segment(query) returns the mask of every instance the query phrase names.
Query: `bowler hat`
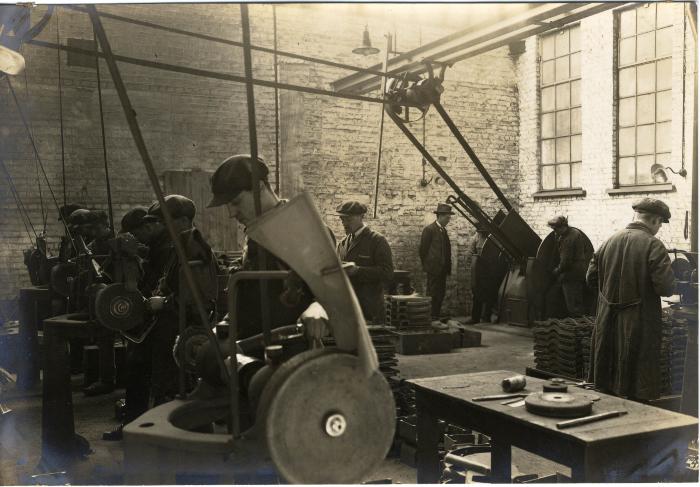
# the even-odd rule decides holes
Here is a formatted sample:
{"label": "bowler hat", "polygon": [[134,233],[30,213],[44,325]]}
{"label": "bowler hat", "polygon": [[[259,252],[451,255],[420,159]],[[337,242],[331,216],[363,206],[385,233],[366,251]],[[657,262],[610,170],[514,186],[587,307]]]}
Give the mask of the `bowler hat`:
{"label": "bowler hat", "polygon": [[[207,207],[214,207],[223,205],[234,199],[241,191],[248,190],[252,190],[251,155],[244,154],[242,155],[235,155],[228,158],[221,163],[210,180],[213,197],[207,205]],[[257,162],[258,173],[260,180],[265,181],[269,172],[268,168],[262,159],[258,157]]]}
{"label": "bowler hat", "polygon": [[357,201],[346,201],[339,205],[336,209],[336,214],[342,216],[360,215],[364,215],[367,211],[367,206]]}
{"label": "bowler hat", "polygon": [[455,213],[452,210],[452,206],[448,204],[442,203],[438,203],[437,208],[434,212],[436,214],[449,214],[451,215]]}
{"label": "bowler hat", "polygon": [[668,223],[671,217],[670,209],[663,201],[656,199],[644,198],[634,203],[631,207],[637,212],[653,214],[662,217],[664,223]]}
{"label": "bowler hat", "polygon": [[130,232],[136,229],[143,223],[143,219],[146,215],[148,211],[147,207],[142,206],[138,206],[129,210],[123,217],[121,221],[121,233]]}
{"label": "bowler hat", "polygon": [[[170,216],[174,219],[182,217],[194,218],[196,213],[196,206],[192,200],[184,196],[175,194],[176,195],[169,195],[164,198]],[[162,210],[159,202],[155,201],[148,209],[147,214],[141,219],[145,222],[147,221],[162,220],[163,218]]]}
{"label": "bowler hat", "polygon": [[566,216],[561,215],[557,215],[549,220],[547,223],[549,227],[553,228],[558,228],[564,226],[568,226],[568,220]]}

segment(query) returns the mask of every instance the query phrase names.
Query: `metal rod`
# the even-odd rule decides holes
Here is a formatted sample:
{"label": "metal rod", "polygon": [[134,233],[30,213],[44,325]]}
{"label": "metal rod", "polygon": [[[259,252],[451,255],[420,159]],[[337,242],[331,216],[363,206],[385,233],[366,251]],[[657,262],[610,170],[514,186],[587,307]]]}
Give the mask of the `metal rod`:
{"label": "metal rod", "polygon": [[476,154],[456,126],[449,115],[439,101],[434,99],[433,104],[453,134],[470,158],[483,177],[507,210],[511,211],[513,208],[511,204],[492,178]]}
{"label": "metal rod", "polygon": [[[105,174],[107,197],[109,221],[112,235],[115,235],[113,208],[109,170],[107,154],[103,105],[103,101],[101,85],[100,66],[100,59],[95,55],[97,85],[98,89],[98,95],[101,131],[102,140],[103,158]],[[96,54],[98,50],[98,42],[93,29],[93,37]]]}
{"label": "metal rod", "polygon": [[[381,109],[379,128],[376,174],[374,185],[374,199],[373,218],[377,218],[378,197],[379,189],[379,183],[381,164],[383,142],[384,124],[384,116],[385,112],[383,105]],[[382,71],[386,73],[386,69],[389,59],[389,54],[391,50],[392,38],[391,34],[387,34],[387,45],[385,57],[382,67]],[[383,76],[381,86],[381,97],[384,99],[386,95],[386,77]]]}
{"label": "metal rod", "polygon": [[7,182],[16,204],[22,222],[29,237],[30,242],[33,240],[27,224],[28,223],[31,228],[35,238],[38,242],[38,236],[35,230],[28,213],[17,191],[11,176],[5,164],[4,160],[0,157],[0,165],[2,166]]}
{"label": "metal rod", "polygon": [[217,361],[222,370],[226,370],[224,359],[216,338],[209,326],[205,308],[191,269],[187,264],[187,258],[181,241],[175,227],[173,219],[165,203],[164,196],[144,140],[132,105],[121,76],[97,10],[94,5],[87,7],[93,26],[106,61],[133,138],[143,162],[155,194],[160,206],[165,221],[165,225],[173,242],[179,261],[184,264],[181,267],[195,303],[202,325],[205,329],[211,343],[214,348]]}
{"label": "metal rod", "polygon": [[[280,150],[279,146],[280,124],[279,101],[279,90],[276,85],[274,89],[275,109],[275,183],[275,191],[278,196],[280,193]],[[278,67],[277,50],[278,46],[277,29],[276,4],[272,4],[273,18],[273,41],[274,51],[273,56],[274,78],[275,83],[279,83],[278,74]]]}
{"label": "metal rod", "polygon": [[[696,55],[693,62],[694,67],[693,78],[693,129],[692,152],[692,182],[690,239],[691,251],[698,252],[698,122],[697,118],[698,114],[697,110],[698,100],[698,82],[697,75],[698,71],[697,60],[698,59]],[[697,27],[697,5],[694,3],[688,5],[689,15],[689,22],[695,46],[698,42]]]}
{"label": "metal rod", "polygon": [[[64,205],[67,205],[66,179],[65,162],[65,151],[64,136],[63,115],[62,93],[61,60],[61,51],[57,49],[57,64],[58,86],[59,114],[60,129],[61,151],[62,184],[63,192],[63,201]],[[59,46],[60,44],[59,10],[56,9],[56,42]]]}

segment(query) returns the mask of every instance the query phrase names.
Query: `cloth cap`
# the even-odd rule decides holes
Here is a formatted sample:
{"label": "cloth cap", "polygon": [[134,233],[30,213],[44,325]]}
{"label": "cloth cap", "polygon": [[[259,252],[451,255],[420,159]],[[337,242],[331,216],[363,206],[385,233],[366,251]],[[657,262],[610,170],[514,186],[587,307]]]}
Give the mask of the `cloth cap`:
{"label": "cloth cap", "polygon": [[566,216],[561,215],[557,215],[549,220],[547,223],[549,227],[554,228],[558,228],[564,226],[568,226],[568,220]]}
{"label": "cloth cap", "polygon": [[[196,212],[196,206],[192,200],[182,195],[167,195],[164,199],[169,213],[173,219],[184,217],[194,219]],[[162,222],[163,218],[162,210],[159,202],[155,201],[148,209],[147,214],[142,218],[142,222],[152,221],[156,220]]]}
{"label": "cloth cap", "polygon": [[344,202],[336,208],[336,214],[340,216],[363,215],[367,212],[367,206],[357,201],[348,201]]}
{"label": "cloth cap", "polygon": [[68,218],[73,212],[79,209],[87,209],[83,205],[77,204],[69,204],[59,207],[59,215],[58,222]]}
{"label": "cloth cap", "polygon": [[438,203],[437,208],[434,213],[439,215],[440,214],[449,214],[451,215],[455,213],[452,210],[452,206],[448,204],[444,203]]}
{"label": "cloth cap", "polygon": [[[252,190],[251,156],[246,154],[232,156],[223,161],[212,176],[210,181],[213,197],[207,205],[207,207],[215,207],[223,205],[234,199],[241,191],[248,190]],[[258,157],[257,162],[258,173],[261,181],[266,181],[269,171],[266,165],[262,159]]]}
{"label": "cloth cap", "polygon": [[637,212],[648,213],[662,217],[664,223],[668,223],[671,217],[670,209],[663,201],[656,199],[644,198],[632,204],[632,208]]}
{"label": "cloth cap", "polygon": [[134,230],[144,223],[143,219],[146,215],[148,211],[147,207],[142,206],[138,206],[129,210],[123,217],[121,221],[121,233],[130,232]]}
{"label": "cloth cap", "polygon": [[79,208],[71,213],[68,217],[67,222],[71,225],[75,226],[95,223],[97,221],[97,217],[96,213],[87,209],[83,208]]}

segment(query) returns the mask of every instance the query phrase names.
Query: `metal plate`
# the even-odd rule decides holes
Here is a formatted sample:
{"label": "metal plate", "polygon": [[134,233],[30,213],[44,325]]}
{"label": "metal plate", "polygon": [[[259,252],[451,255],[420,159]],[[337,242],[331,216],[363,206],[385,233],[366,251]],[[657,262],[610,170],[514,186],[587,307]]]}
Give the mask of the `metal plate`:
{"label": "metal plate", "polygon": [[525,399],[525,405],[528,412],[543,416],[561,418],[573,418],[585,416],[590,414],[592,410],[592,398],[580,394],[560,393],[555,393],[544,392],[530,394]]}
{"label": "metal plate", "polygon": [[129,330],[142,323],[145,315],[145,304],[143,296],[137,291],[129,290],[121,283],[114,283],[98,291],[95,298],[95,314],[99,322],[106,327],[120,332]]}
{"label": "metal plate", "polygon": [[266,387],[261,398],[262,416],[257,417],[264,422],[266,443],[272,459],[281,476],[290,483],[357,483],[364,479],[384,458],[392,443],[395,425],[395,408],[391,389],[382,375],[376,371],[368,379],[362,371],[360,361],[357,356],[338,352],[318,353],[305,352],[296,356],[280,367]]}

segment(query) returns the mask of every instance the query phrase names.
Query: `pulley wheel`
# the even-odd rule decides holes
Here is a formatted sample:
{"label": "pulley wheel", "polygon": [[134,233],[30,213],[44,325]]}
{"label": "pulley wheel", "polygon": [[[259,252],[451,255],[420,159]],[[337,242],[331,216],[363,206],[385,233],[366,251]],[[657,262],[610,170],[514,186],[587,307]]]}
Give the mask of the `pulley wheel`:
{"label": "pulley wheel", "polygon": [[100,323],[106,327],[120,332],[127,331],[142,323],[144,319],[145,311],[145,304],[144,299],[140,292],[133,290],[128,290],[123,283],[113,283],[99,290],[95,297],[95,314]]}
{"label": "pulley wheel", "polygon": [[173,350],[173,354],[176,364],[185,371],[193,373],[197,372],[197,354],[202,346],[208,342],[209,338],[205,329],[200,326],[192,326],[185,329],[182,334],[178,336]]}
{"label": "pulley wheel", "polygon": [[261,398],[261,409],[265,414],[257,419],[264,422],[264,435],[271,458],[281,476],[290,483],[310,484],[325,483],[359,483],[384,459],[392,443],[395,426],[395,407],[391,390],[383,376],[377,371],[366,379],[357,356],[338,352],[318,353],[311,351],[297,355],[281,366],[268,383]]}
{"label": "pulley wheel", "polygon": [[529,394],[525,399],[525,405],[528,412],[539,415],[544,416],[560,418],[573,418],[585,416],[590,414],[592,410],[592,402],[591,398],[580,394],[560,393],[547,393],[546,392]]}

